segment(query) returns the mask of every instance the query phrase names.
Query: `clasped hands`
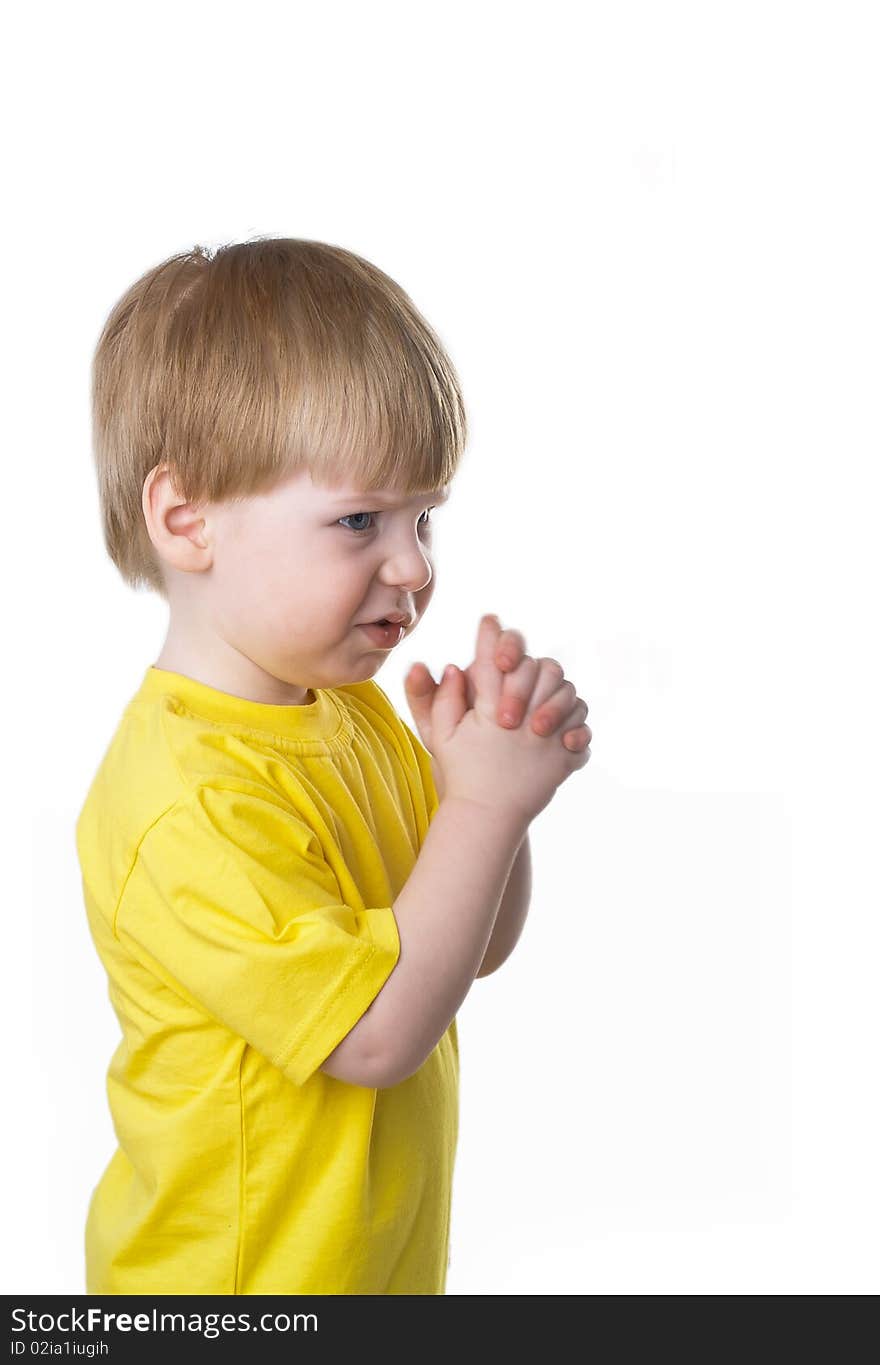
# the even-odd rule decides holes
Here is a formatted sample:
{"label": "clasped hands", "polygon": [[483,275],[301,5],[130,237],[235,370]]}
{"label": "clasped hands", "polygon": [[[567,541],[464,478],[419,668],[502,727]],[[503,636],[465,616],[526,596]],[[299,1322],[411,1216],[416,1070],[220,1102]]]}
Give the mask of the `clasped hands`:
{"label": "clasped hands", "polygon": [[[493,705],[496,722],[506,728],[517,728],[527,715],[533,733],[561,743],[572,753],[587,751],[592,735],[590,727],[584,723],[588,712],[588,705],[577,695],[573,684],[565,679],[561,665],[553,658],[533,658],[527,654],[523,635],[515,629],[503,629],[497,616],[491,614],[481,617],[475,660],[461,672],[467,692],[468,710],[480,699]],[[414,664],[404,681],[408,703],[426,748],[431,749],[431,713],[434,694],[438,686],[425,664]],[[436,763],[433,769],[439,799],[443,797],[442,778]]]}

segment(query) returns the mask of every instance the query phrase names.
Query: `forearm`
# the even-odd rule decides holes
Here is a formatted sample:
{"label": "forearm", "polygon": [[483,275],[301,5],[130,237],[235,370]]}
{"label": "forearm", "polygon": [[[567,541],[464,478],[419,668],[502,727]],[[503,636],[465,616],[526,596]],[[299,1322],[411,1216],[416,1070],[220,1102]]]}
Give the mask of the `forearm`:
{"label": "forearm", "polygon": [[490,939],[477,976],[484,977],[495,971],[509,956],[520,938],[529,910],[532,886],[532,866],[529,839],[527,833],[517,852],[495,920]]}
{"label": "forearm", "polygon": [[385,984],[356,1028],[364,1027],[377,1070],[387,1086],[406,1078],[422,1064],[450,1025],[482,965],[504,891],[527,828],[520,816],[462,799],[452,798],[442,800],[430,825],[414,867],[393,905],[400,941],[399,959]]}
{"label": "forearm", "polygon": [[[530,904],[532,884],[532,870],[530,846],[527,832],[518,850],[503,894],[486,951],[476,976],[482,977],[488,976],[504,963],[518,942],[525,924]],[[444,792],[442,773],[432,759],[432,771],[436,789],[441,802]]]}

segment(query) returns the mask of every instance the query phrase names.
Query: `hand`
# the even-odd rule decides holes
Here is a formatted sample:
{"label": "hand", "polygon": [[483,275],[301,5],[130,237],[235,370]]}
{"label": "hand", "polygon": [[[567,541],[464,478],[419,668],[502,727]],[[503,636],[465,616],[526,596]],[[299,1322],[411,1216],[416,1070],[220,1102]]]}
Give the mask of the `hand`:
{"label": "hand", "polygon": [[[497,615],[483,617],[483,623],[493,622],[496,627],[494,646],[495,666],[505,673],[497,710],[497,722],[507,728],[518,728],[527,713],[533,733],[547,737],[563,727],[562,742],[572,752],[582,752],[588,747],[592,736],[591,728],[583,723],[588,713],[588,706],[576,693],[573,683],[565,681],[561,665],[555,659],[543,657],[536,660],[526,654],[524,636],[516,629],[503,630]],[[475,662],[464,671],[468,681],[469,704],[473,704]]]}
{"label": "hand", "polygon": [[[485,614],[480,621],[476,658],[466,670],[460,670],[466,692],[468,708],[475,706],[479,682],[488,696],[499,695],[492,711],[494,721],[508,729],[516,729],[528,711],[531,732],[546,738],[564,727],[562,742],[570,753],[587,751],[592,735],[590,727],[583,724],[588,712],[587,704],[576,695],[573,684],[564,680],[563,670],[556,660],[547,658],[536,660],[525,654],[525,642],[520,632],[512,629],[503,631],[498,616]],[[431,726],[432,704],[438,685],[425,665],[416,663],[411,669],[404,683],[409,705],[425,747],[432,751]],[[435,762],[432,766],[439,797],[443,796],[442,776]]]}
{"label": "hand", "polygon": [[[573,752],[560,742],[543,743],[544,737],[528,726],[508,728],[499,725],[496,717],[505,676],[494,662],[494,642],[500,625],[490,618],[482,618],[472,675],[476,685],[470,706],[464,672],[450,665],[433,691],[430,714],[425,716],[407,678],[407,686],[417,727],[430,750],[432,771],[440,800],[456,798],[515,818],[525,828],[552,798],[559,785],[589,761],[589,748]],[[539,670],[539,677],[549,678],[551,695],[557,688],[559,665],[548,659],[549,669]]]}
{"label": "hand", "polygon": [[[514,629],[503,630],[496,615],[483,615],[478,638],[478,653],[491,650],[495,667],[504,675],[495,719],[506,728],[517,728],[521,723],[529,706],[533,707],[528,719],[534,733],[547,737],[565,724],[562,741],[571,752],[580,752],[587,748],[592,737],[591,727],[583,724],[589,709],[586,703],[577,697],[572,683],[565,681],[561,665],[553,659],[534,660],[525,653],[525,642],[521,633]],[[426,748],[431,749],[430,734],[431,704],[437,685],[425,664],[417,663],[409,670],[404,683],[408,702]],[[479,659],[475,659],[463,672],[466,683],[468,706],[474,706]]]}

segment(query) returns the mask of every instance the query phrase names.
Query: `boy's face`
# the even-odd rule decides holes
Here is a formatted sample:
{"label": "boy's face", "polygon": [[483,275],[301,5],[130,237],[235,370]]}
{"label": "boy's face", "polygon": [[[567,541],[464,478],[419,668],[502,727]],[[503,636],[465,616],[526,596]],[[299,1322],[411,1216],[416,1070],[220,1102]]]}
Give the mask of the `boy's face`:
{"label": "boy's face", "polygon": [[318,485],[306,470],[267,493],[234,502],[207,505],[199,509],[211,555],[207,573],[174,573],[170,593],[174,633],[175,587],[185,594],[183,618],[198,631],[205,627],[211,638],[204,642],[209,654],[219,663],[230,646],[241,678],[245,660],[256,668],[247,685],[262,691],[261,673],[276,701],[279,682],[290,685],[292,699],[307,700],[298,689],[331,687],[372,677],[393,651],[398,635],[382,646],[362,626],[398,610],[410,617],[404,632],[409,635],[426,610],[435,588],[430,509],[447,501],[448,490],[413,496],[395,492],[365,493],[350,485]]}

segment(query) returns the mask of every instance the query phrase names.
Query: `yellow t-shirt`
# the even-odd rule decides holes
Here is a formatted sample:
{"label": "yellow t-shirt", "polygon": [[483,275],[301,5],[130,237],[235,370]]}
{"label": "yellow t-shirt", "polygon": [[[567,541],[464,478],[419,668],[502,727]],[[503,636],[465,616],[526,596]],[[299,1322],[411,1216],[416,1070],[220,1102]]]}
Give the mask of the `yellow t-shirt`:
{"label": "yellow t-shirt", "polygon": [[373,680],[317,691],[308,706],[271,705],[237,697],[152,665],[119,722],[77,819],[76,836],[89,927],[109,979],[109,996],[124,1035],[109,1064],[107,1093],[118,1146],[91,1195],[84,1237],[88,1294],[444,1294],[453,1172],[458,1132],[459,1057],[455,1019],[419,1070],[397,1086],[377,1089],[345,1083],[319,1070],[377,995],[399,959],[400,943],[392,906],[414,865],[438,801],[427,751]]}

